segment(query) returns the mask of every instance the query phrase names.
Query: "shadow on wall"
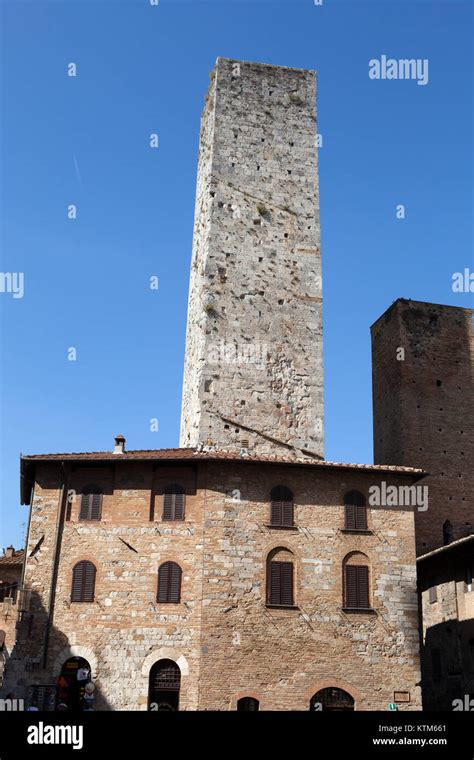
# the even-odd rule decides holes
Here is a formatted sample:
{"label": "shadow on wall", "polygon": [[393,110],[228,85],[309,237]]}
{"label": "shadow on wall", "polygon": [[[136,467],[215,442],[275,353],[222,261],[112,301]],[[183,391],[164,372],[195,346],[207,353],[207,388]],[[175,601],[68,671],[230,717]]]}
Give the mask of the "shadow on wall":
{"label": "shadow on wall", "polygon": [[0,692],[0,699],[24,699],[24,709],[35,708],[42,710],[55,710],[74,713],[85,711],[104,711],[112,708],[101,691],[99,683],[95,681],[95,664],[83,648],[71,644],[66,635],[53,625],[48,628],[48,614],[38,594],[31,590],[21,590],[19,598],[16,628],[17,632],[16,641],[11,650],[4,652],[4,678]]}
{"label": "shadow on wall", "polygon": [[[463,621],[451,620],[429,627],[426,632],[425,642],[421,651],[422,671],[423,675],[422,688],[423,709],[448,711],[459,710],[474,710],[474,617]],[[468,705],[472,699],[472,705]]]}

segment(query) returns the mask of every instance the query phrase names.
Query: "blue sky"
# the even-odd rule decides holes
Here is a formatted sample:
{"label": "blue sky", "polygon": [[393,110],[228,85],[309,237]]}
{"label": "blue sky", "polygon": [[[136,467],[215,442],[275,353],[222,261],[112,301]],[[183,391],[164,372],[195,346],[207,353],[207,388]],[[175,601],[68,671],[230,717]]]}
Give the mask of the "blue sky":
{"label": "blue sky", "polygon": [[[276,2],[186,2],[162,0],[157,8],[147,0],[36,2],[2,0],[1,248],[3,272],[25,272],[24,298],[0,292],[2,328],[1,391],[1,507],[3,515],[0,546],[22,543],[28,508],[19,506],[19,454],[111,449],[115,433],[124,433],[129,449],[178,446],[185,329],[200,116],[210,73],[217,55],[318,70],[319,85],[320,178],[323,269],[327,459],[372,462],[370,324],[398,297],[472,307],[472,295],[451,292],[452,273],[474,265],[472,257],[472,38],[472,2],[324,1],[320,8],[311,0]],[[381,57],[429,59],[429,81],[425,87],[411,81],[370,80],[368,60]],[[149,149],[149,134],[159,133],[160,148]],[[67,206],[77,204],[77,220],[67,219]],[[406,205],[406,219],[396,219],[396,204]],[[77,78],[66,76],[69,62],[77,63]],[[159,276],[159,291],[148,289],[151,275]],[[150,418],[159,420],[159,432],[150,432]],[[77,361],[68,361],[68,348],[77,350]]]}

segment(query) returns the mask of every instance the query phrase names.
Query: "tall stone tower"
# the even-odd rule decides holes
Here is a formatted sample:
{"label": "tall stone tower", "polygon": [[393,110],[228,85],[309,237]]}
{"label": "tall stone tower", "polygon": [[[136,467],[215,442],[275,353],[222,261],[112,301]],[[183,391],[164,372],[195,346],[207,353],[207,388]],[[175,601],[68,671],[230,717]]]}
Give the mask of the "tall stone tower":
{"label": "tall stone tower", "polygon": [[471,309],[399,299],[375,322],[372,329],[374,439],[374,462],[420,467],[431,474],[423,483],[428,486],[428,508],[425,512],[415,509],[417,553],[422,554],[474,532],[474,424],[473,420],[474,398],[474,334]]}
{"label": "tall stone tower", "polygon": [[322,297],[316,131],[316,72],[218,58],[213,71],[202,117],[189,300],[181,428],[181,447],[193,447],[208,440],[227,450],[249,449],[250,453],[288,455],[302,450],[323,457],[323,404]]}

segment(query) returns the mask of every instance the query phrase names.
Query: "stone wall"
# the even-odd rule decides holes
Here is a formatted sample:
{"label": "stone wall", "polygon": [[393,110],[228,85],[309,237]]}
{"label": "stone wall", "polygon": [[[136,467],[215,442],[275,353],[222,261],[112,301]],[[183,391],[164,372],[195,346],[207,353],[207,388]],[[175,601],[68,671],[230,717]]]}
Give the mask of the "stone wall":
{"label": "stone wall", "polygon": [[[37,464],[28,556],[44,535],[40,550],[27,561],[25,582],[32,590],[30,613],[22,621],[6,688],[24,697],[30,684],[54,684],[65,661],[72,655],[88,659],[97,685],[97,709],[147,709],[149,670],[155,661],[168,658],[178,663],[182,674],[180,709],[235,709],[238,697],[256,695],[263,709],[307,710],[312,695],[325,686],[341,687],[354,697],[357,709],[386,709],[397,691],[409,692],[411,701],[399,709],[419,708],[418,640],[413,513],[409,509],[369,509],[369,534],[344,533],[343,494],[355,487],[365,492],[382,479],[398,483],[410,483],[410,475],[387,477],[375,472],[225,460],[220,462],[197,461],[187,465],[122,462],[76,465],[66,471],[65,492],[96,483],[104,492],[101,522],[78,521],[79,497],[75,500],[62,528],[59,513],[63,473],[57,463]],[[266,557],[277,546],[293,553],[295,569],[295,609],[277,609],[266,606]],[[372,613],[343,612],[342,565],[345,556],[354,551],[365,553],[370,565]],[[281,483],[293,489],[295,500],[295,528],[269,528],[270,488]],[[166,559],[178,562],[184,571],[180,604],[156,603],[157,569]],[[91,603],[70,602],[72,571],[77,560],[90,559],[97,567],[95,602]],[[186,514],[183,522],[163,522],[161,516],[163,487],[178,482],[186,488]],[[58,523],[60,539],[57,584],[51,607],[52,572]],[[47,613],[53,614],[44,667],[43,665]],[[26,657],[34,664],[25,671]]]}
{"label": "stone wall", "polygon": [[219,58],[212,76],[202,119],[189,302],[180,446],[193,447],[209,438],[230,450],[249,447],[254,453],[285,453],[284,445],[323,454],[322,298],[315,106],[316,88],[315,72],[242,62]]}
{"label": "stone wall", "polygon": [[[423,468],[431,474],[424,482],[429,488],[429,510],[416,512],[417,552],[423,554],[443,544],[443,524],[449,520],[452,526],[452,539],[458,539],[474,531],[474,509],[472,501],[474,490],[474,425],[472,411],[474,407],[474,331],[472,325],[472,310],[399,299],[372,325],[374,436],[374,459],[375,463],[396,464]],[[404,360],[397,360],[398,349],[404,350]]]}

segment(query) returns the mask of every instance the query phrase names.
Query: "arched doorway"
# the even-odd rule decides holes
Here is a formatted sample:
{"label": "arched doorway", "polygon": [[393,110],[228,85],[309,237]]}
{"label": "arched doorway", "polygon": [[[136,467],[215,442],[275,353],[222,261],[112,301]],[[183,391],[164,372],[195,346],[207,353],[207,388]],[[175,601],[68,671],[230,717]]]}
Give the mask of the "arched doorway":
{"label": "arched doorway", "polygon": [[237,711],[259,711],[259,702],[256,698],[250,697],[241,697],[237,702]]}
{"label": "arched doorway", "polygon": [[338,688],[329,687],[320,690],[310,699],[310,711],[354,711],[354,700],[350,694],[343,690]]}
{"label": "arched doorway", "polygon": [[62,710],[66,709],[71,712],[74,712],[93,709],[94,695],[94,689],[91,679],[91,668],[89,663],[86,659],[76,656],[66,660],[63,665],[57,681],[56,707]]}
{"label": "arched doorway", "polygon": [[166,658],[154,663],[150,671],[149,680],[149,688],[148,709],[154,711],[179,711],[179,697],[181,677],[181,672],[179,666],[173,661]]}

